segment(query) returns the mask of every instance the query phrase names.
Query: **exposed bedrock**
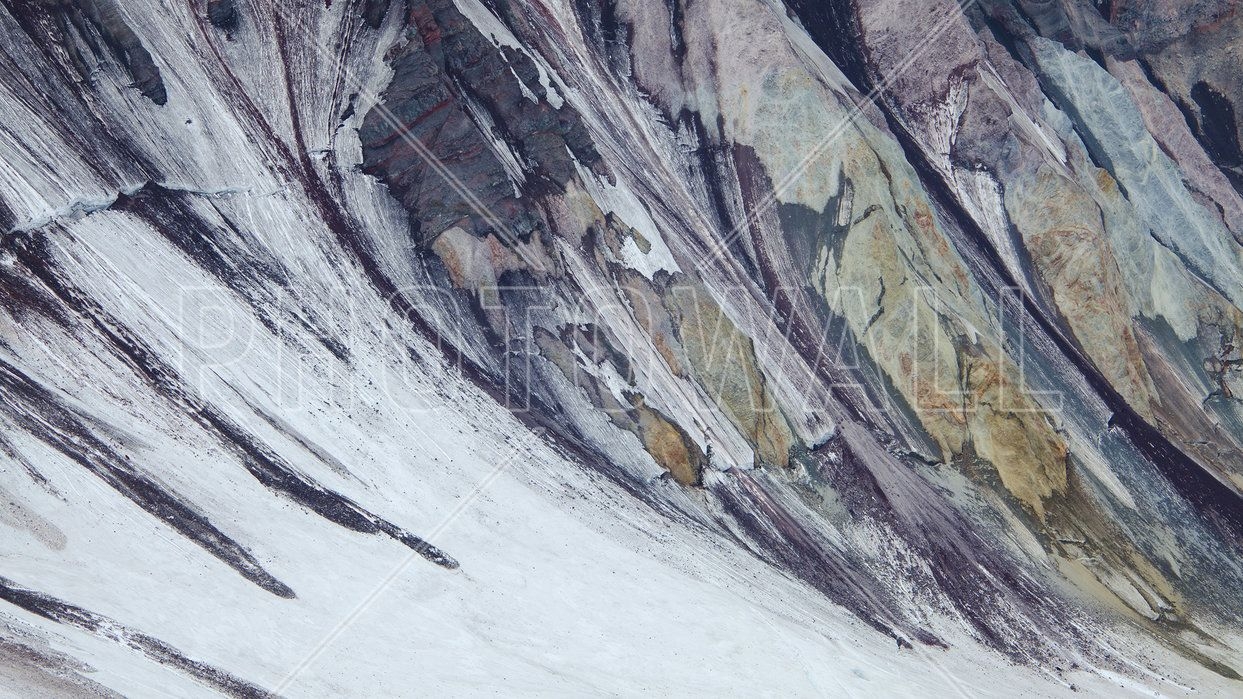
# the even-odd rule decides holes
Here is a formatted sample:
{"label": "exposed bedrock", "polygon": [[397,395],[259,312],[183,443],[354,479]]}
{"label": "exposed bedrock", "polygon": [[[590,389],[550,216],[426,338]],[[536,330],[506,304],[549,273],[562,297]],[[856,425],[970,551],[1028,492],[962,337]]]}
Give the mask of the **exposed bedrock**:
{"label": "exposed bedrock", "polygon": [[40,44],[41,51],[50,52],[58,48],[68,55],[80,81],[94,81],[100,67],[112,62],[119,65],[142,95],[158,105],[166,104],[167,95],[158,66],[132,27],[121,5],[115,0],[16,0],[11,3],[12,18],[21,23],[27,32],[51,40]]}
{"label": "exposed bedrock", "polygon": [[[16,492],[0,520],[47,557],[75,547],[73,528],[45,513],[83,504],[51,482],[82,479],[162,535],[194,544],[184,558],[296,610],[320,589],[280,547],[308,532],[370,553],[394,542],[416,561],[433,598],[488,577],[471,569],[472,550],[441,551],[435,537],[496,478],[515,479],[543,499],[514,499],[515,513],[535,503],[569,513],[606,490],[660,523],[651,548],[676,540],[722,548],[850,612],[893,647],[936,653],[967,642],[1061,681],[1084,666],[1140,675],[1151,661],[1113,643],[1106,629],[1173,652],[1227,684],[1243,669],[1229,644],[1243,619],[1243,208],[1233,4],[991,0],[960,7],[950,0],[720,0],[311,2],[291,13],[263,3],[214,1],[157,12],[157,0],[5,3],[0,106],[18,116],[5,126],[0,199],[0,413],[1,496]],[[33,589],[0,577],[0,598],[58,625],[106,635],[221,692],[260,691],[108,616]],[[470,448],[486,452],[493,474],[456,463]],[[493,523],[472,542],[508,535]]]}
{"label": "exposed bedrock", "polygon": [[538,224],[525,201],[561,191],[573,174],[576,161],[589,168],[599,159],[573,107],[567,107],[546,74],[524,51],[485,35],[448,0],[406,5],[403,43],[386,54],[394,75],[380,97],[383,103],[369,111],[360,130],[366,171],[377,175],[412,214],[412,235],[423,245],[454,225],[481,237],[488,233],[528,238]]}
{"label": "exposed bedrock", "polygon": [[[787,19],[729,3],[672,8],[641,3],[577,8],[585,38],[608,60],[601,65],[567,66],[556,52],[492,85],[491,107],[481,110],[472,80],[434,56],[456,40],[482,52],[473,75],[486,75],[498,56],[527,58],[507,45],[550,46],[559,38],[518,7],[497,8],[508,33],[493,45],[455,27],[456,12],[412,10],[407,43],[389,56],[395,71],[385,102],[418,132],[445,144],[446,166],[509,216],[518,238],[485,222],[439,180],[420,190],[430,166],[415,154],[365,145],[366,163],[401,197],[434,264],[474,307],[484,335],[535,357],[527,392],[558,404],[594,405],[685,486],[704,482],[703,469],[772,468],[794,482],[807,478],[802,457],[851,424],[866,426],[911,462],[941,462],[991,493],[1038,534],[1047,554],[1094,581],[1087,592],[1153,619],[1180,618],[1204,599],[1226,600],[1229,574],[1211,596],[1171,568],[1129,511],[1180,493],[1168,534],[1199,539],[1205,570],[1229,570],[1239,542],[1238,408],[1222,387],[1239,322],[1239,252],[1226,211],[1239,207],[1238,197],[1202,154],[1165,154],[1156,129],[1162,89],[1120,67],[1139,61],[1125,33],[1100,15],[1069,12],[1058,3],[990,4],[961,16],[950,3],[791,4],[810,36],[778,47],[747,40],[758,33],[798,31]],[[640,145],[614,127],[632,116],[615,101],[582,87],[628,84],[673,132]],[[556,159],[544,160],[526,144],[553,113],[563,114]],[[397,129],[373,110],[366,119],[363,144],[397,143]],[[599,445],[598,421],[569,415],[560,427]],[[669,149],[647,170],[630,160],[637,148]],[[855,99],[879,85],[882,99],[852,120]],[[1107,565],[1079,572],[1080,539]],[[1138,467],[1106,475],[1099,466],[1123,458]],[[835,63],[803,61],[811,41]],[[545,71],[559,76],[555,108],[551,102]],[[1109,71],[1074,50],[1108,56]],[[452,145],[455,140],[488,145],[472,152]],[[756,480],[748,493],[785,486]],[[1192,123],[1184,147],[1203,139]],[[1237,614],[1233,605],[1209,604],[1217,613]],[[1179,167],[1200,173],[1185,185]]]}

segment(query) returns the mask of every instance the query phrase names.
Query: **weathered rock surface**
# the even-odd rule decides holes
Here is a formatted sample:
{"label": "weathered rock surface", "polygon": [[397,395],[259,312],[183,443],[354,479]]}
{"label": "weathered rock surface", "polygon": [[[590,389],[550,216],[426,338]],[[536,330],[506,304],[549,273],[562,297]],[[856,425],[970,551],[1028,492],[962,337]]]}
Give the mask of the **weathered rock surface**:
{"label": "weathered rock surface", "polygon": [[[10,556],[0,674],[49,690],[134,692],[144,678],[174,676],[219,693],[408,693],[365,669],[405,667],[401,647],[428,653],[434,689],[501,688],[626,694],[642,687],[583,639],[597,633],[668,690],[820,692],[829,678],[849,692],[929,693],[1027,676],[1040,695],[1148,684],[1158,691],[1238,691],[1243,620],[1243,155],[1234,100],[1243,90],[1233,3],[892,0],[543,1],[417,0],[311,3],[294,11],[259,3],[213,2],[170,8],[155,0],[4,3],[0,151],[0,460]],[[372,603],[390,543],[424,569],[343,659],[345,679],[311,668],[344,610],[338,584]],[[707,685],[681,674],[720,655],[731,667]],[[128,666],[140,680],[91,677],[91,665]],[[226,622],[271,625],[222,645]],[[63,656],[39,639],[72,633]],[[845,668],[886,649],[867,671]],[[106,581],[84,588],[84,568]]]}

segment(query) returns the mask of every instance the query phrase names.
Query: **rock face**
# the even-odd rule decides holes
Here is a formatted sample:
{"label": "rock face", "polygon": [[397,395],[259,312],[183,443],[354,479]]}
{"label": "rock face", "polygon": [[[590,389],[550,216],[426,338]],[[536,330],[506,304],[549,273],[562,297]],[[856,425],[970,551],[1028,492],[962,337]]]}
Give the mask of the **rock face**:
{"label": "rock face", "polygon": [[1243,137],[1233,101],[1243,90],[1237,7],[1227,2],[852,0],[580,0],[376,0],[305,4],[69,0],[3,3],[0,84],[0,496],[6,569],[0,581],[0,675],[21,693],[146,694],[152,686],[240,696],[478,692],[852,692],[916,694],[1020,685],[1041,696],[1121,688],[1231,695],[1243,689],[1243,339]]}
{"label": "rock face", "polygon": [[[407,28],[403,43],[385,55],[394,77],[367,115],[358,134],[363,145],[364,171],[379,177],[410,213],[419,241],[425,244],[454,224],[478,235],[507,231],[526,239],[539,222],[518,200],[524,192],[529,197],[561,189],[575,172],[575,164],[592,167],[598,158],[577,114],[563,103],[547,76],[521,49],[485,35],[463,15],[450,0],[405,6]],[[458,194],[464,188],[472,197]]]}

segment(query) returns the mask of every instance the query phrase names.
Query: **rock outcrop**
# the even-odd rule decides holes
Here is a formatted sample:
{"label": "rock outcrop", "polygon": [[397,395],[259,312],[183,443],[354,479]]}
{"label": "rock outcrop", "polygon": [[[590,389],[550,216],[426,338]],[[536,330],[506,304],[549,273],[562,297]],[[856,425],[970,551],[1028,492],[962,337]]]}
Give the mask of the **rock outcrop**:
{"label": "rock outcrop", "polygon": [[[455,653],[435,686],[451,689],[473,648],[504,668],[513,652],[544,681],[574,691],[629,692],[628,678],[600,672],[600,655],[565,649],[588,625],[617,631],[652,623],[662,663],[712,654],[707,618],[746,598],[772,613],[774,671],[791,678],[783,638],[848,633],[920,666],[932,653],[977,673],[1040,677],[1042,694],[1147,682],[1162,692],[1191,683],[1238,691],[1243,561],[1243,155],[1234,99],[1242,90],[1234,3],[875,0],[857,2],[382,0],[280,6],[229,1],[170,7],[154,0],[4,3],[0,87],[0,223],[0,463],[14,558],[0,665],[27,683],[134,691],[84,669],[127,652],[217,692],[353,690],[308,669],[325,647],[247,638],[223,652],[212,620],[242,613],[316,638],[335,618],[334,575],[363,596],[390,542],[422,566],[420,587]],[[381,630],[346,662],[393,664],[399,644]],[[125,549],[131,535],[176,582],[163,586]],[[206,640],[186,634],[169,612],[189,597]],[[958,686],[952,673],[885,690],[941,691]],[[39,640],[59,631],[78,634],[64,659]],[[117,580],[84,590],[80,566]],[[469,533],[439,540],[460,516]],[[631,565],[603,583],[593,570]],[[220,590],[183,587],[203,575]]]}

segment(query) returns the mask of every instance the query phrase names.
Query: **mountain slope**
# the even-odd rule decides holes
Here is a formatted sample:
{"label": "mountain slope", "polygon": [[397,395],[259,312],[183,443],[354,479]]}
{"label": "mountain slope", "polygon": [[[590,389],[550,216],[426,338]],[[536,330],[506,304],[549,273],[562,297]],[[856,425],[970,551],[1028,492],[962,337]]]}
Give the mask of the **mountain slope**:
{"label": "mountain slope", "polygon": [[1075,689],[1225,695],[1238,692],[1243,465],[1239,343],[1243,281],[1232,46],[1238,24],[1231,7],[1029,2],[595,2],[363,1],[285,6],[224,0],[175,7],[147,0],[4,2],[0,138],[0,463],[3,469],[2,674],[12,694],[402,695],[434,691],[929,693],[1065,695]]}

